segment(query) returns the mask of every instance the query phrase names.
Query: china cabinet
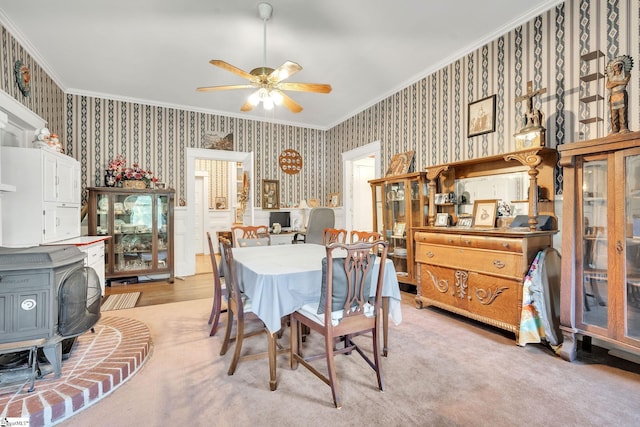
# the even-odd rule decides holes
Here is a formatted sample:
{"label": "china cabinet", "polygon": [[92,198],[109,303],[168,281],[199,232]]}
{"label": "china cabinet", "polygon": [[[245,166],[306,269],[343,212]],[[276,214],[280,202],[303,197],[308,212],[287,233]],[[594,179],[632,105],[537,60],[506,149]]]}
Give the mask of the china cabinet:
{"label": "china cabinet", "polygon": [[48,149],[13,147],[2,147],[2,183],[14,186],[17,190],[3,195],[2,211],[3,245],[13,247],[21,247],[34,246],[80,236],[81,232],[80,225],[81,196],[80,183],[80,163],[71,157]]}
{"label": "china cabinet", "polygon": [[574,360],[577,355],[577,337],[582,337],[583,345],[589,345],[594,337],[617,351],[640,354],[640,132],[613,135],[603,138],[567,144],[558,147],[561,156],[560,163],[563,168],[564,190],[562,242],[561,328],[564,339],[560,355],[567,360]]}
{"label": "china cabinet", "polygon": [[88,220],[89,234],[100,236],[109,234],[112,238],[105,242],[105,275],[107,279],[136,276],[161,275],[168,275],[169,282],[174,283],[173,224],[174,190],[132,189],[97,187],[89,189],[89,209]]}
{"label": "china cabinet", "polygon": [[424,225],[428,214],[428,196],[424,172],[409,173],[409,174],[390,176],[369,181],[372,190],[374,231],[379,232],[389,243],[388,257],[393,261],[399,282],[413,285],[417,284],[415,274],[413,234],[411,230],[415,227]]}

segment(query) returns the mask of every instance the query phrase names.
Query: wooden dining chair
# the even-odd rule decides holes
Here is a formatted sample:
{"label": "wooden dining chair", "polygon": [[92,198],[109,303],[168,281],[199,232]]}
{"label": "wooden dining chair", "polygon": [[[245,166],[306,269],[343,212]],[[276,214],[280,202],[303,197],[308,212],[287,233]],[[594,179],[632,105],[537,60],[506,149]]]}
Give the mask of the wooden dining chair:
{"label": "wooden dining chair", "polygon": [[[233,375],[239,362],[246,360],[252,360],[268,356],[268,351],[240,356],[244,339],[264,334],[265,336],[270,333],[264,324],[251,310],[251,301],[242,293],[237,280],[231,242],[227,239],[222,237],[220,243],[224,275],[227,286],[228,297],[227,324],[221,350],[219,355],[225,355],[231,342],[235,341],[235,348],[232,360],[228,370],[228,375]],[[245,332],[245,326],[250,323],[257,325],[249,331]],[[234,338],[230,337],[234,322],[235,317],[236,334]]]}
{"label": "wooden dining chair", "polygon": [[346,243],[347,234],[348,234],[347,230],[341,229],[329,228],[325,228],[323,236],[323,244],[328,245],[332,243]]}
{"label": "wooden dining chair", "polygon": [[227,311],[227,305],[223,297],[226,296],[226,286],[222,282],[219,272],[219,268],[217,264],[211,236],[209,232],[206,232],[213,272],[214,286],[213,291],[213,302],[210,316],[208,324],[212,325],[209,336],[214,336],[217,330],[221,313]]}
{"label": "wooden dining chair", "polygon": [[[339,395],[335,355],[357,352],[375,372],[379,389],[383,391],[383,381],[380,365],[379,335],[381,306],[381,298],[388,245],[384,240],[375,242],[361,242],[349,245],[337,243],[328,245],[326,249],[326,257],[323,261],[323,277],[320,301],[308,304],[291,314],[290,355],[291,368],[295,370],[300,363],[331,387],[334,403],[337,408],[341,407],[341,400]],[[324,337],[324,352],[320,354],[302,356],[301,329],[303,324]],[[352,340],[353,336],[364,334],[361,339],[371,338],[372,342],[373,360]],[[315,367],[311,362],[322,358],[326,360],[326,374]],[[371,275],[374,268],[378,268],[378,277],[376,282],[372,284]],[[370,294],[370,286],[375,286],[375,297],[371,301]],[[333,258],[333,250],[341,251],[340,258]],[[344,343],[343,347],[336,346],[336,341],[342,338]],[[372,252],[380,253],[380,258],[375,257]]]}
{"label": "wooden dining chair", "polygon": [[382,240],[381,234],[377,232],[370,232],[364,231],[352,230],[350,234],[350,243],[363,242],[371,242],[379,240]]}
{"label": "wooden dining chair", "polygon": [[258,246],[263,246],[270,245],[270,239],[268,227],[264,225],[256,226],[236,226],[232,226],[231,228],[233,240],[233,247]]}

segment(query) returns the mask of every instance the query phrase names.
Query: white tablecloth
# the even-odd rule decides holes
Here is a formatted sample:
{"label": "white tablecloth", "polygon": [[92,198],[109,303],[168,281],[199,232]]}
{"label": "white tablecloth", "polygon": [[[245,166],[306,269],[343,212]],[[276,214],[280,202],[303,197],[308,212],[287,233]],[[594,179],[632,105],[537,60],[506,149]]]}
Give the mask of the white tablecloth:
{"label": "white tablecloth", "polygon": [[[237,278],[242,289],[251,300],[252,311],[263,321],[271,332],[280,330],[282,317],[295,311],[305,304],[319,301],[321,291],[322,273],[322,260],[326,255],[326,249],[323,245],[307,244],[233,248],[233,253],[236,264]],[[383,296],[389,297],[389,316],[396,325],[402,321],[399,286],[393,262],[386,260],[383,287]],[[377,269],[374,269],[373,282],[377,280]],[[374,286],[371,292],[375,292]]]}

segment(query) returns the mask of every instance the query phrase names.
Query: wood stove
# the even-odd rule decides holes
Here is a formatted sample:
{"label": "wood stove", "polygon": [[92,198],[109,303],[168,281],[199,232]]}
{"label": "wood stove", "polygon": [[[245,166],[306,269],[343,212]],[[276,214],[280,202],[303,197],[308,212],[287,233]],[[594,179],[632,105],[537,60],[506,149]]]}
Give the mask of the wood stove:
{"label": "wood stove", "polygon": [[41,347],[47,359],[52,366],[56,377],[61,375],[62,355],[61,344],[62,340],[82,334],[93,327],[100,318],[101,289],[97,274],[93,269],[82,266],[85,255],[77,247],[70,245],[44,246],[26,248],[0,248],[0,352],[5,353],[36,347]]}

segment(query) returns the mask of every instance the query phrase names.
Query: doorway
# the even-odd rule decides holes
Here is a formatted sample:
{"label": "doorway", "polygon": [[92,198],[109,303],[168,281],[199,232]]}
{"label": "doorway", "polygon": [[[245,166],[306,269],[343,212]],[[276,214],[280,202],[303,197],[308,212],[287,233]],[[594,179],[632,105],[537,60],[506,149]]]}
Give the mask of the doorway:
{"label": "doorway", "polygon": [[372,194],[368,181],[381,176],[381,145],[379,140],[361,147],[343,153],[343,201],[345,212],[345,228],[350,231],[355,229],[369,231],[375,231],[372,222]]}
{"label": "doorway", "polygon": [[[186,148],[186,198],[187,202],[183,224],[176,224],[176,232],[175,237],[177,246],[185,249],[181,252],[175,250],[176,262],[176,271],[180,271],[182,275],[187,276],[194,275],[196,271],[196,240],[194,224],[196,220],[195,188],[196,184],[196,159],[225,161],[230,162],[242,163],[243,170],[248,173],[252,190],[249,194],[254,194],[253,189],[254,182],[253,165],[253,152],[241,152],[195,148]],[[254,202],[250,200],[244,215],[244,223],[252,225],[254,221]]]}

